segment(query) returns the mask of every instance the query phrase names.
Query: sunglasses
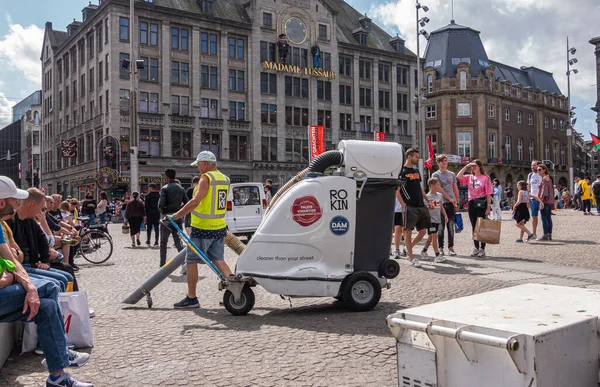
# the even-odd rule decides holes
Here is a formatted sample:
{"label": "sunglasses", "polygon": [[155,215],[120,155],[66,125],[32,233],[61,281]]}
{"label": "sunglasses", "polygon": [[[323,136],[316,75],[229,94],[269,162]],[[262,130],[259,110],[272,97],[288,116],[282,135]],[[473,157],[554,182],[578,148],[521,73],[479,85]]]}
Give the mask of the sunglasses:
{"label": "sunglasses", "polygon": [[542,168],[538,168],[537,171],[544,171],[546,170]]}

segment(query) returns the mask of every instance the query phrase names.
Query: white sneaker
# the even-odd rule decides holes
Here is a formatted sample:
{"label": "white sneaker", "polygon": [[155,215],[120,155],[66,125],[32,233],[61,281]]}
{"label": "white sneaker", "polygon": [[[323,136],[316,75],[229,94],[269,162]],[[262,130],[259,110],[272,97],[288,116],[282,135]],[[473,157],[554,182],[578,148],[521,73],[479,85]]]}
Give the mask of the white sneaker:
{"label": "white sneaker", "polygon": [[184,264],[181,266],[180,273],[182,275],[186,275],[186,264]]}
{"label": "white sneaker", "polygon": [[87,308],[89,309],[89,314],[90,318],[93,318],[95,315],[95,310],[91,308]]}
{"label": "white sneaker", "polygon": [[414,258],[410,263],[411,266],[416,267],[420,267],[422,266],[418,259],[416,258]]}
{"label": "white sneaker", "polygon": [[[77,352],[68,348],[69,367],[74,368],[78,368],[84,366],[88,362],[90,358],[90,354],[83,352]],[[45,357],[41,363],[47,368],[47,363]]]}
{"label": "white sneaker", "polygon": [[93,387],[93,384],[89,383],[81,382],[74,379],[67,373],[63,371],[59,378],[55,381],[51,381],[50,375],[46,381],[46,387],[60,386],[77,387]]}
{"label": "white sneaker", "polygon": [[440,249],[439,252],[440,256],[445,256],[445,253],[443,249]]}
{"label": "white sneaker", "polygon": [[427,260],[429,257],[427,253],[427,251],[422,250],[420,254],[420,255],[423,259]]}
{"label": "white sneaker", "polygon": [[441,255],[437,256],[434,260],[434,263],[442,263],[446,261],[447,260],[444,256],[440,254]]}
{"label": "white sneaker", "polygon": [[452,247],[448,249],[448,252],[450,256],[455,256],[457,255],[453,248]]}
{"label": "white sneaker", "polygon": [[483,249],[479,249],[477,256],[477,257],[481,258],[485,258],[486,256],[485,250]]}
{"label": "white sneaker", "polygon": [[479,253],[479,249],[478,248],[474,248],[473,252],[469,255],[472,257],[477,257]]}

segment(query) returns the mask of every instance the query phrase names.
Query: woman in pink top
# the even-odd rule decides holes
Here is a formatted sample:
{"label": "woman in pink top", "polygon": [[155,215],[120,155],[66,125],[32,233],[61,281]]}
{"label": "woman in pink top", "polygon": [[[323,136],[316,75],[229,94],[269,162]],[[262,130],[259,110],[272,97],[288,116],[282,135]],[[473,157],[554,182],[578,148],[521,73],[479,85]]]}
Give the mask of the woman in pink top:
{"label": "woman in pink top", "polygon": [[[490,215],[493,190],[491,180],[485,173],[483,165],[481,161],[477,159],[463,167],[457,175],[457,179],[463,184],[468,186],[468,215],[474,232],[478,217],[485,218]],[[485,251],[486,243],[481,242],[474,240],[474,249],[470,257],[477,257],[484,258],[486,255]],[[466,168],[471,168],[471,175],[465,175]]]}

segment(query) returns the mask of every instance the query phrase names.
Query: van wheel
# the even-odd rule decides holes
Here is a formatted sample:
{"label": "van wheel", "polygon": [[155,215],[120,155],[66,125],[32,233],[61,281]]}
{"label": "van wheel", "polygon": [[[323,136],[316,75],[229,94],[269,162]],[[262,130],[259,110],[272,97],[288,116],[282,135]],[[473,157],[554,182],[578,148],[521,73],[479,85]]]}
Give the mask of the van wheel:
{"label": "van wheel", "polygon": [[353,311],[366,311],[370,310],[378,304],[381,296],[381,285],[376,277],[369,273],[363,272],[356,272],[345,278],[342,284],[342,299],[347,308]]}
{"label": "van wheel", "polygon": [[245,315],[251,311],[254,305],[255,301],[255,296],[253,291],[250,287],[246,285],[242,290],[239,302],[236,302],[234,296],[232,292],[228,290],[225,291],[223,299],[223,303],[228,312],[236,316]]}

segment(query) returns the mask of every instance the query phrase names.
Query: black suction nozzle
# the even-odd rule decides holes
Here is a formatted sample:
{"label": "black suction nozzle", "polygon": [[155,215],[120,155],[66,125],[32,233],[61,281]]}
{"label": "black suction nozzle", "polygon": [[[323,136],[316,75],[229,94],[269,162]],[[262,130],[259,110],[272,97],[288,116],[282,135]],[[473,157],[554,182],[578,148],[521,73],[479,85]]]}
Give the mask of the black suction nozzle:
{"label": "black suction nozzle", "polygon": [[338,150],[331,150],[321,154],[311,161],[309,168],[309,173],[324,173],[327,168],[340,166],[343,162],[343,154]]}

